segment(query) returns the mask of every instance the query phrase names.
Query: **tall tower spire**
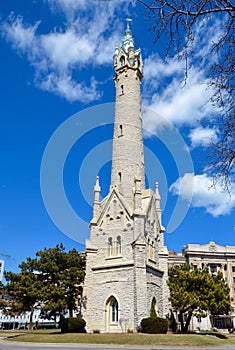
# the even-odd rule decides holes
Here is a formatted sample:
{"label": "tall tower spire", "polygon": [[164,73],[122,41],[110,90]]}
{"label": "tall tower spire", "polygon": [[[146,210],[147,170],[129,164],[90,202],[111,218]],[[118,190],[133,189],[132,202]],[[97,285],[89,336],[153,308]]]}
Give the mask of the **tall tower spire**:
{"label": "tall tower spire", "polygon": [[134,41],[128,22],[125,34],[120,48],[116,47],[114,55],[115,84],[116,88],[115,115],[112,162],[111,187],[116,187],[118,190],[128,201],[133,199],[133,193],[135,185],[135,178],[137,174],[140,181],[140,190],[145,188],[144,152],[143,145],[142,122],[141,94],[140,89],[143,75],[142,72],[143,67],[140,49],[136,50],[134,46]]}
{"label": "tall tower spire", "polygon": [[157,183],[155,192],[145,187],[144,149],[143,145],[142,124],[141,95],[140,91],[143,67],[140,50],[135,49],[134,40],[128,23],[121,45],[115,48],[114,57],[115,82],[116,90],[115,117],[113,143],[111,186],[108,195],[100,201],[100,191],[99,178],[97,177],[94,189],[93,217],[90,223],[90,239],[86,241],[86,270],[83,293],[84,304],[82,310],[88,332],[98,329],[102,332],[122,332],[122,320],[127,320],[128,328],[136,332],[143,318],[149,317],[150,307],[154,303],[160,317],[164,317],[168,313],[167,264],[168,253],[164,243],[163,236],[164,228],[161,224],[160,196]]}

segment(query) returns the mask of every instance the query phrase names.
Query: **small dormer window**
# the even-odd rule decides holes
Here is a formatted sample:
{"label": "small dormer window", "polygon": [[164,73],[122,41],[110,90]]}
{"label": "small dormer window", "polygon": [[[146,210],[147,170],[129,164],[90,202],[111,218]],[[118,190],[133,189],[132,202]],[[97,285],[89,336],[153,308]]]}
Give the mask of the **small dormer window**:
{"label": "small dormer window", "polygon": [[120,61],[120,65],[123,66],[125,65],[125,57],[123,56],[121,56]]}

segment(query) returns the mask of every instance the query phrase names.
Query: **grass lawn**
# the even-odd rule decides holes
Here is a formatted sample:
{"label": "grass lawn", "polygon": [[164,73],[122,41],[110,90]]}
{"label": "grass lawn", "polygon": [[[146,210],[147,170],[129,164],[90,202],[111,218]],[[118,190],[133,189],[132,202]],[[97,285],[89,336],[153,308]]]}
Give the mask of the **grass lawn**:
{"label": "grass lawn", "polygon": [[177,345],[181,346],[186,345],[193,345],[197,346],[202,345],[222,345],[235,344],[235,335],[229,335],[227,339],[220,339],[214,336],[191,334],[163,334],[153,335],[136,333],[138,334],[128,334],[124,333],[120,334],[77,334],[73,333],[67,334],[61,334],[59,330],[40,330],[38,331],[0,331],[0,337],[7,336],[9,341],[35,342],[46,343],[75,343],[98,344],[115,344],[122,345],[120,344],[133,345]]}

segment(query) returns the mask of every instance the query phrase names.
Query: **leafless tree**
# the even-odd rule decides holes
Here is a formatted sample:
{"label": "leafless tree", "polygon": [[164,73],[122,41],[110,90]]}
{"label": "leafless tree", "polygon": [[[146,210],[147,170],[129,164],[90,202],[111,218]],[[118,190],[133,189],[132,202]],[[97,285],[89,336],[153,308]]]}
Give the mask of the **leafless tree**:
{"label": "leafless tree", "polygon": [[218,135],[219,137],[217,142],[212,144],[212,152],[210,156],[210,169],[215,181],[221,180],[227,189],[229,188],[231,175],[234,175],[235,155],[235,100],[234,96],[235,86],[235,23],[235,1],[223,0],[171,0],[167,1],[163,0],[135,0],[145,6],[147,17],[150,21],[150,28],[154,33],[156,41],[163,37],[167,37],[165,50],[167,57],[177,55],[179,59],[185,59],[185,77],[187,81],[187,74],[190,67],[189,63],[194,53],[194,42],[197,29],[201,21],[210,21],[212,26],[218,19],[221,24],[219,29],[219,33],[215,33],[215,41],[211,43],[209,54],[213,59],[208,70],[209,86],[212,92],[210,101],[219,112],[219,117],[216,121],[216,125],[219,131]]}

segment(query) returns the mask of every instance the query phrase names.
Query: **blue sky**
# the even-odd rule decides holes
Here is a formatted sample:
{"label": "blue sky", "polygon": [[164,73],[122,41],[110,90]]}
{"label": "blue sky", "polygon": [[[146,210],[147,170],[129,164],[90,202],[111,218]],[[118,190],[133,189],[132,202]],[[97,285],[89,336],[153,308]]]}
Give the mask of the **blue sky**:
{"label": "blue sky", "polygon": [[[216,190],[211,187],[211,180],[207,172],[209,140],[218,138],[213,107],[205,103],[211,94],[206,88],[208,67],[211,58],[202,59],[219,32],[220,24],[217,20],[211,24],[205,23],[198,25],[195,43],[196,53],[185,88],[182,82],[184,64],[173,57],[165,64],[163,51],[165,43],[164,39],[155,45],[153,35],[148,29],[150,24],[145,19],[143,6],[125,1],[59,0],[12,1],[0,4],[1,62],[0,66],[1,98],[1,132],[0,215],[1,254],[10,256],[6,261],[6,269],[16,271],[19,263],[45,247],[52,247],[61,242],[69,249],[84,250],[84,242],[89,233],[88,224],[92,214],[92,200],[95,177],[99,173],[103,196],[108,193],[110,175],[113,104],[115,96],[112,58],[116,44],[120,45],[126,26],[125,18],[132,18],[131,26],[136,48],[141,47],[144,64],[144,78],[142,88],[143,97],[146,156],[146,175],[150,186],[154,187],[154,181],[159,181],[163,207],[163,225],[167,228],[165,242],[169,248],[179,252],[186,243],[204,244],[213,241],[222,245],[235,245],[234,219],[235,195],[233,186],[229,197],[218,184]],[[64,197],[60,197],[56,186],[61,187]],[[68,152],[63,152],[66,139]],[[214,121],[214,126],[209,125],[209,121]]]}

